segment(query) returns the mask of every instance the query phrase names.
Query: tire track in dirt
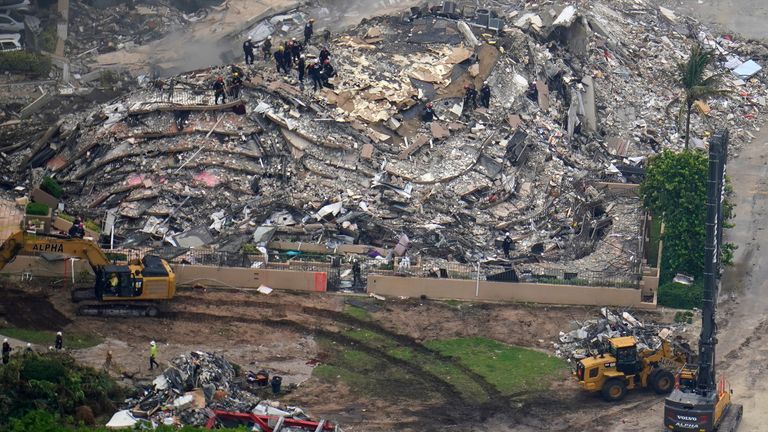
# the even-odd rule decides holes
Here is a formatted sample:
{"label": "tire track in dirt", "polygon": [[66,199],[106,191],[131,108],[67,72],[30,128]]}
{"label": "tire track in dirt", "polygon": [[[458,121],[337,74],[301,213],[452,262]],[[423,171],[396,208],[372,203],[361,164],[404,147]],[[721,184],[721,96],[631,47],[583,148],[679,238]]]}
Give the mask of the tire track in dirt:
{"label": "tire track in dirt", "polygon": [[[494,385],[490,383],[483,377],[455,359],[425,346],[409,336],[391,331],[376,323],[360,319],[344,313],[332,310],[307,306],[300,306],[301,313],[319,318],[327,319],[383,335],[404,347],[410,348],[421,354],[431,356],[456,368],[478,385],[487,396],[489,401],[497,401],[521,396],[529,392],[520,392],[507,396],[502,395]],[[286,305],[281,303],[253,300],[216,300],[217,305],[223,305],[241,307],[251,307],[271,309]],[[185,302],[199,302],[199,298],[188,296],[177,296],[177,300],[181,300]],[[358,345],[364,342],[357,341]]]}
{"label": "tire track in dirt", "polygon": [[389,355],[386,351],[364,344],[357,340],[329,330],[317,327],[312,327],[287,319],[260,318],[239,316],[221,315],[209,313],[189,311],[174,311],[166,313],[165,317],[172,320],[198,323],[205,322],[257,324],[272,328],[307,333],[326,338],[338,344],[352,347],[385,362],[402,369],[411,375],[419,378],[428,389],[438,394],[444,399],[451,410],[446,410],[444,415],[435,414],[444,419],[445,415],[455,421],[473,413],[477,413],[478,407],[485,407],[487,404],[473,405],[473,401],[468,401],[450,384],[438,376],[413,363]]}

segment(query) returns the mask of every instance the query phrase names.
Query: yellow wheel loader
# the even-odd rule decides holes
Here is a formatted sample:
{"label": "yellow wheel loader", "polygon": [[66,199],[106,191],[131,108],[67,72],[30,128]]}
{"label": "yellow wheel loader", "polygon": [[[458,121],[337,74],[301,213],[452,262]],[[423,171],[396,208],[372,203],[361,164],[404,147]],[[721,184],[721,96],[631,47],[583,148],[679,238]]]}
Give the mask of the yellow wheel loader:
{"label": "yellow wheel loader", "polygon": [[657,394],[668,394],[673,390],[675,382],[674,373],[685,364],[688,355],[682,350],[675,350],[670,342],[663,338],[660,348],[655,350],[647,349],[638,350],[637,339],[633,336],[610,338],[608,352],[581,359],[577,364],[575,374],[579,384],[582,388],[590,392],[601,392],[603,398],[607,401],[617,401],[623,399],[628,391],[638,388],[652,388]]}

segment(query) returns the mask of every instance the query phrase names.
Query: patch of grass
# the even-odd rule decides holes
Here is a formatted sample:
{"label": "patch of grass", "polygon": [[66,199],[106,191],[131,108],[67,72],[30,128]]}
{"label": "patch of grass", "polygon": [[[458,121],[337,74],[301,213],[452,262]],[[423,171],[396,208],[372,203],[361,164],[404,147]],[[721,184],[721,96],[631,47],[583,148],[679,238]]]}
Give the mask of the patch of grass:
{"label": "patch of grass", "polygon": [[659,245],[661,234],[661,218],[653,218],[651,221],[649,236],[649,240],[646,244],[646,258],[649,265],[655,267],[658,261]]}
{"label": "patch of grass", "polygon": [[361,342],[366,345],[381,348],[388,348],[396,346],[397,342],[381,334],[368,330],[349,330],[343,333],[346,336]]}
{"label": "patch of grass", "polygon": [[445,304],[453,307],[457,307],[463,304],[464,302],[457,300],[444,300],[443,303],[445,303]]}
{"label": "patch of grass", "polygon": [[359,307],[353,306],[348,306],[344,311],[344,313],[357,319],[367,321],[371,320],[369,313],[364,309]]}
{"label": "patch of grass", "polygon": [[49,208],[46,204],[34,202],[29,202],[26,207],[26,214],[31,215],[47,216],[49,212]]}
{"label": "patch of grass", "polygon": [[[0,335],[43,346],[52,346],[55,340],[56,332],[50,331],[43,331],[14,328],[1,328]],[[96,346],[104,340],[94,334],[80,334],[64,333],[64,347],[68,349],[81,349]]]}
{"label": "patch of grass", "polygon": [[553,356],[520,347],[510,346],[493,340],[482,338],[459,338],[461,339],[439,340],[429,341],[425,345],[445,355],[456,358],[460,363],[482,376],[504,394],[511,394],[521,391],[532,391],[543,390],[547,388],[552,376],[566,367],[565,362]]}

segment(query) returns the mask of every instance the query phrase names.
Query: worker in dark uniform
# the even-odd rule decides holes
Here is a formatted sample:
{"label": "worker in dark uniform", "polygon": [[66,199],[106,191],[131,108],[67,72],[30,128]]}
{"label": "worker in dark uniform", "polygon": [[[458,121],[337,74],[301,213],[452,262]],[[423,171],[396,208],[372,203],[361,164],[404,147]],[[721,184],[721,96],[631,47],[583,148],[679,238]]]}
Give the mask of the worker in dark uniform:
{"label": "worker in dark uniform", "polygon": [[304,77],[307,66],[306,67],[305,54],[304,56],[303,54],[299,56],[297,63],[298,74],[298,78],[300,83],[300,85],[303,89],[304,81]]}
{"label": "worker in dark uniform", "polygon": [[319,61],[315,60],[308,68],[308,74],[312,80],[313,86],[313,91],[317,91],[318,87],[322,88],[323,85],[321,75],[322,71],[322,67]]}
{"label": "worker in dark uniform", "polygon": [[60,331],[56,333],[55,342],[54,346],[56,350],[60,350],[63,349],[63,336],[61,331]]}
{"label": "worker in dark uniform", "polygon": [[277,72],[280,73],[286,73],[288,72],[285,66],[284,59],[284,48],[281,44],[274,53],[274,57],[276,62]]}
{"label": "worker in dark uniform", "polygon": [[271,37],[272,36],[268,36],[264,41],[261,48],[263,55],[263,60],[266,61],[268,60],[271,53],[272,44]]}
{"label": "worker in dark uniform", "polygon": [[432,122],[434,118],[435,119],[439,119],[433,109],[433,105],[431,102],[426,104],[425,110],[423,114],[422,115],[422,120],[425,122]]}
{"label": "worker in dark uniform", "polygon": [[319,54],[319,60],[321,64],[324,64],[325,60],[329,59],[330,57],[330,53],[326,45],[321,50]]}
{"label": "worker in dark uniform", "polygon": [[292,41],[287,41],[284,43],[283,60],[284,66],[287,74],[289,73],[292,67],[292,49],[293,45]]}
{"label": "worker in dark uniform", "polygon": [[331,32],[329,28],[325,28],[323,32],[323,40],[326,45],[329,43],[331,36]]}
{"label": "worker in dark uniform", "polygon": [[249,65],[253,64],[254,58],[254,45],[252,41],[252,37],[249,36],[243,44],[243,48],[245,59],[245,64]]}
{"label": "worker in dark uniform", "polygon": [[304,48],[303,45],[294,38],[292,41],[292,48],[291,46],[293,61],[298,63],[299,57]]}
{"label": "worker in dark uniform", "polygon": [[464,85],[465,90],[464,107],[465,110],[470,109],[477,109],[477,102],[476,100],[477,96],[477,92],[473,85],[469,84]]}
{"label": "worker in dark uniform", "polygon": [[216,80],[213,85],[213,89],[215,93],[215,104],[219,104],[218,103],[220,97],[222,99],[222,103],[226,103],[225,83],[224,82],[223,77],[219,76]]}
{"label": "worker in dark uniform", "polygon": [[510,252],[512,248],[513,243],[509,233],[506,233],[505,237],[502,243],[502,248],[505,258],[509,258]]}
{"label": "worker in dark uniform", "polygon": [[243,83],[239,73],[235,72],[230,79],[230,94],[233,99],[239,99],[240,89]]}
{"label": "worker in dark uniform", "polygon": [[10,354],[12,349],[9,343],[7,338],[5,338],[3,343],[2,346],[2,361],[4,365],[9,363],[10,358]]}
{"label": "worker in dark uniform", "polygon": [[490,108],[491,89],[487,81],[485,81],[482,86],[480,92],[480,105],[486,108]]}
{"label": "worker in dark uniform", "polygon": [[76,217],[73,223],[68,232],[69,237],[74,238],[83,238],[85,233],[84,226],[81,219],[78,217]]}
{"label": "worker in dark uniform", "polygon": [[305,24],[304,31],[304,45],[308,45],[312,37],[313,33],[313,27],[314,19],[310,18],[308,22]]}
{"label": "worker in dark uniform", "polygon": [[328,80],[333,77],[337,74],[334,67],[332,65],[330,59],[326,59],[323,64],[321,77],[324,86],[328,86]]}
{"label": "worker in dark uniform", "polygon": [[360,288],[361,282],[362,282],[361,275],[361,267],[359,262],[357,258],[356,257],[353,261],[352,269],[353,273],[353,288]]}

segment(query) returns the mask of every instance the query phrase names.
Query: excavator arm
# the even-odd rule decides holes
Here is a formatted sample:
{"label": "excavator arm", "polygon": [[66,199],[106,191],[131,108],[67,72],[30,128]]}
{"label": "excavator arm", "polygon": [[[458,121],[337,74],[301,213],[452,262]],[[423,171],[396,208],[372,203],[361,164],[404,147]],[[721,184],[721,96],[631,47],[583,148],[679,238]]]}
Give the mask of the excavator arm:
{"label": "excavator arm", "polygon": [[37,254],[42,253],[57,253],[62,255],[80,258],[89,262],[94,269],[111,263],[102,250],[96,244],[89,240],[48,235],[33,235],[20,231],[16,231],[0,247],[0,271],[21,253]]}

